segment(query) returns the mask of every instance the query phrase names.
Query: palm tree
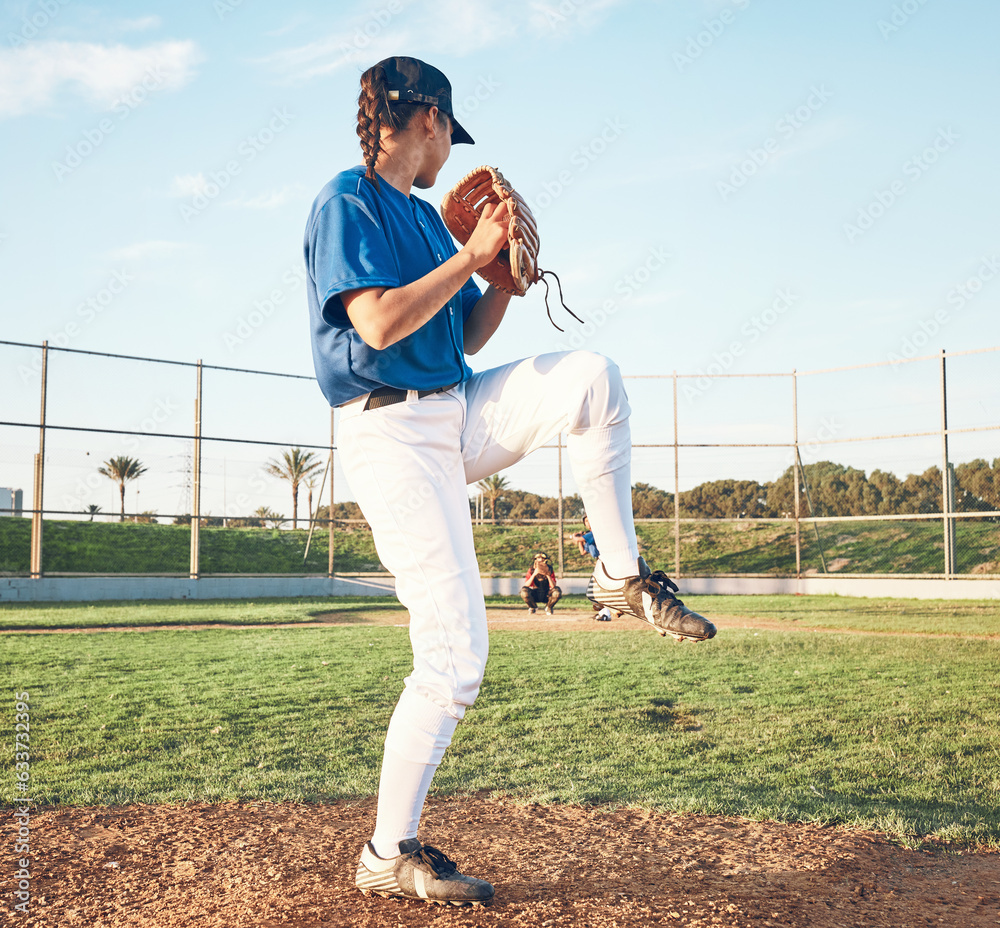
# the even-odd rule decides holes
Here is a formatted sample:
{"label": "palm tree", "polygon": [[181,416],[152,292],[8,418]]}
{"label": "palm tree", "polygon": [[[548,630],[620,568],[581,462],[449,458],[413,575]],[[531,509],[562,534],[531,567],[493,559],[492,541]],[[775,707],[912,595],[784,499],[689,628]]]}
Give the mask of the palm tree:
{"label": "palm tree", "polygon": [[496,523],[496,503],[501,496],[504,490],[510,487],[507,479],[499,475],[493,475],[491,477],[478,481],[476,485],[490,502],[491,522]]}
{"label": "palm tree", "polygon": [[268,506],[260,506],[253,514],[253,518],[261,523],[270,523],[273,529],[278,529],[285,520],[284,516],[273,511]]}
{"label": "palm tree", "polygon": [[324,466],[322,460],[317,460],[314,452],[303,452],[299,447],[293,447],[288,451],[282,452],[281,460],[273,459],[266,464],[265,471],[271,475],[289,481],[292,487],[293,509],[293,529],[297,527],[297,506],[299,485],[318,469]]}
{"label": "palm tree", "polygon": [[86,511],[90,517],[89,521],[93,521],[95,515],[101,512],[101,506],[94,504],[89,504]]}
{"label": "palm tree", "polygon": [[124,522],[125,498],[125,491],[126,483],[139,477],[148,471],[137,459],[126,456],[118,456],[105,461],[102,466],[98,468],[99,473],[119,484],[121,503],[121,510],[120,521]]}
{"label": "palm tree", "polygon": [[308,492],[308,520],[311,520],[313,511],[312,507],[314,490],[317,483],[317,479],[315,473],[307,479],[306,484]]}

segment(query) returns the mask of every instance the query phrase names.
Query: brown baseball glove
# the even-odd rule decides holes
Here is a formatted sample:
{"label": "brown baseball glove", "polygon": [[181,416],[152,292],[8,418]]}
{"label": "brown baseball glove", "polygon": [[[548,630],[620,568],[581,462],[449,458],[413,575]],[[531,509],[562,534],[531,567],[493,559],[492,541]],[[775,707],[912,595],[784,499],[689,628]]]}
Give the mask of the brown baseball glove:
{"label": "brown baseball glove", "polygon": [[[546,286],[546,309],[552,324],[558,328],[552,319],[548,306],[548,282],[543,279],[547,272],[556,278],[562,300],[561,284],[553,272],[542,271],[538,265],[539,238],[535,219],[525,200],[509,184],[498,169],[484,165],[472,171],[458,182],[445,196],[441,205],[441,214],[446,226],[454,237],[463,245],[468,242],[486,204],[490,203],[507,210],[510,220],[508,227],[508,243],[493,261],[478,269],[477,273],[491,285],[510,294],[523,296],[531,284],[541,280]],[[563,303],[564,308],[580,321]]]}

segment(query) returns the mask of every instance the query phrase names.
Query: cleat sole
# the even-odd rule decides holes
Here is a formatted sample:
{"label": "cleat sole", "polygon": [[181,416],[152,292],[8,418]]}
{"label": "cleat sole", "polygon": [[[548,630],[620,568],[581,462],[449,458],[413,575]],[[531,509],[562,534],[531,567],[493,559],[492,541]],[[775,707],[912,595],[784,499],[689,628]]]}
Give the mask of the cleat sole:
{"label": "cleat sole", "polygon": [[490,903],[493,899],[479,901],[467,900],[427,899],[417,896],[409,896],[405,894],[361,888],[357,887],[364,897],[373,896],[393,900],[410,900],[427,903],[432,905],[443,906],[465,907],[470,906],[474,908],[484,907]]}

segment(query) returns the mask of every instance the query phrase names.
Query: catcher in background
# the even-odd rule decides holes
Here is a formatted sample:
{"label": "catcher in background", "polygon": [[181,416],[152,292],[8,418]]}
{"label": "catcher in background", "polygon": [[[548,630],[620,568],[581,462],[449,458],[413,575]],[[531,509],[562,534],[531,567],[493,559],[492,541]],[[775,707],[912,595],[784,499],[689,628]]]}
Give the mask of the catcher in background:
{"label": "catcher in background", "polygon": [[[578,546],[581,554],[589,556],[596,561],[599,557],[599,553],[589,521],[588,517],[585,513],[583,516],[584,532],[575,533],[571,536]],[[598,621],[612,621],[611,609],[596,602],[592,605],[596,613],[594,618]]]}
{"label": "catcher in background", "polygon": [[471,277],[510,246],[511,210],[486,202],[467,241],[458,250],[435,208],[414,192],[434,185],[454,145],[473,141],[454,116],[450,83],[439,70],[415,58],[393,56],[362,73],[357,128],[365,163],[338,173],[317,195],[308,218],[304,243],[312,350],[318,383],[331,406],[339,407],[338,448],[346,479],[371,529],[380,560],[395,577],[397,597],[408,608],[413,664],[387,729],[373,835],[361,850],[354,881],[360,890],[455,905],[487,903],[495,894],[490,882],[461,874],[448,856],[416,837],[426,794],[456,727],[479,693],[488,653],[487,618],[468,507],[467,485],[503,470],[564,432],[575,479],[602,548],[588,595],[648,621],[661,633],[700,640],[712,637],[716,628],[674,598],[670,581],[638,558],[631,506],[629,407],[618,366],[602,355],[585,351],[544,354],[473,373],[466,359],[487,344],[507,312],[510,295],[490,285],[482,292]]}
{"label": "catcher in background", "polygon": [[541,552],[536,554],[525,576],[525,583],[520,592],[521,597],[532,615],[536,612],[536,608],[540,605],[544,605],[546,615],[552,615],[555,606],[561,597],[562,591],[557,582],[552,564],[547,554]]}

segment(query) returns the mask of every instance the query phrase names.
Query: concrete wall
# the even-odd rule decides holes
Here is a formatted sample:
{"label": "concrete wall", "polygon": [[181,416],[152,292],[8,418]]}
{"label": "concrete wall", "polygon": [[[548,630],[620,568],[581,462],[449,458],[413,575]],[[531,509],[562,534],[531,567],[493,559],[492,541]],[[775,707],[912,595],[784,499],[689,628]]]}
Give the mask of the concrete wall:
{"label": "concrete wall", "polygon": [[386,575],[337,577],[333,579],[308,577],[212,577],[199,579],[150,577],[115,577],[43,578],[36,580],[25,578],[0,578],[0,602],[74,602],[148,600],[198,600],[314,596],[382,596],[394,594],[394,580]]}
{"label": "concrete wall", "polygon": [[881,578],[860,578],[820,576],[809,576],[801,578],[688,578],[680,581],[682,592],[692,594],[732,594],[741,595],[787,593],[803,595],[832,594],[840,596],[930,599],[1000,599],[1000,578],[988,579],[912,579],[891,577]]}
{"label": "concrete wall", "polygon": [[[727,594],[732,595],[756,595],[781,593],[802,595],[819,594],[832,594],[845,596],[932,599],[1000,599],[1000,578],[988,579],[960,579],[948,580],[892,578],[864,578],[807,576],[800,579],[775,577],[683,578],[678,581],[681,595]],[[519,578],[482,578],[485,593],[516,595],[522,583]],[[563,578],[559,583],[564,594],[582,594],[586,592],[587,578]]]}
{"label": "concrete wall", "polygon": [[[337,576],[333,579],[317,577],[211,577],[199,579],[146,577],[12,578],[0,578],[0,602],[84,602],[118,600],[197,600],[311,596],[325,597],[394,595],[394,580],[383,574]],[[680,580],[681,594],[833,594],[845,596],[932,599],[1000,599],[1000,579],[949,579],[863,578],[810,576],[801,578],[688,578]],[[522,582],[521,577],[482,577],[483,592],[487,595],[518,595]],[[564,594],[582,594],[586,591],[587,577],[569,577],[560,582]]]}

